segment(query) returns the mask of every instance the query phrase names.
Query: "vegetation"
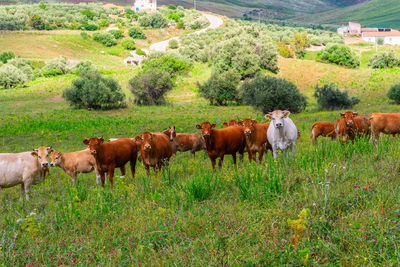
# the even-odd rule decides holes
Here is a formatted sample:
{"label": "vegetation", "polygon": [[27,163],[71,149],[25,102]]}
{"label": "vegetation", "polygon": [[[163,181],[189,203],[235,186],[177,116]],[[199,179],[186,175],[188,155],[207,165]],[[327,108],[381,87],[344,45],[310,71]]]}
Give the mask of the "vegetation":
{"label": "vegetation", "polygon": [[102,44],[107,47],[115,46],[117,43],[113,35],[109,33],[102,33],[98,32],[93,35],[93,40],[94,40]]}
{"label": "vegetation", "polygon": [[175,49],[179,48],[179,44],[177,40],[175,39],[173,39],[169,41],[168,46],[170,49]]}
{"label": "vegetation", "polygon": [[159,13],[148,13],[150,14],[145,14],[139,17],[138,21],[140,25],[140,26],[144,27],[157,28],[164,28],[168,26],[168,22],[164,15]]}
{"label": "vegetation", "polygon": [[315,88],[314,97],[317,99],[318,107],[323,110],[347,109],[352,108],[361,101],[358,97],[354,96],[350,98],[348,95],[347,91],[341,91],[333,84],[325,84],[322,86],[316,86]]}
{"label": "vegetation", "polygon": [[63,98],[70,103],[70,105],[78,108],[97,109],[112,109],[126,106],[125,99],[125,95],[117,81],[115,79],[107,77],[103,77],[98,71],[88,71],[80,72],[80,78],[75,79],[72,83],[72,86],[64,90],[63,94]]}
{"label": "vegetation", "polygon": [[71,65],[65,57],[61,57],[52,60],[46,63],[45,65],[41,70],[42,74],[46,77],[53,76],[61,75],[69,73],[73,70]]}
{"label": "vegetation", "polygon": [[307,103],[305,97],[294,84],[284,79],[262,74],[261,73],[252,79],[249,79],[244,82],[239,90],[241,98],[245,104],[250,105],[264,113],[268,113],[277,109],[288,110],[293,113],[299,113],[305,109]]}
{"label": "vegetation", "polygon": [[320,61],[332,63],[343,66],[346,66],[351,68],[355,68],[360,66],[360,60],[358,56],[356,54],[349,46],[338,44],[329,44],[325,49],[321,50],[318,54],[318,58]]}
{"label": "vegetation", "polygon": [[381,52],[374,55],[369,59],[369,66],[374,69],[391,68],[399,66],[400,62],[393,51],[388,51],[390,52]]}
{"label": "vegetation", "polygon": [[143,31],[139,26],[133,26],[135,27],[131,27],[128,31],[128,35],[131,37],[135,39],[146,39],[146,36]]}
{"label": "vegetation", "polygon": [[8,60],[15,58],[15,56],[14,52],[10,51],[7,51],[0,54],[0,62],[5,63],[3,64],[7,63]]}
{"label": "vegetation", "polygon": [[111,30],[107,32],[112,35],[115,39],[120,39],[124,37],[124,32],[121,30]]}
{"label": "vegetation", "polygon": [[392,85],[389,90],[387,94],[387,95],[389,99],[394,101],[396,104],[400,104],[400,83],[399,83]]}
{"label": "vegetation", "polygon": [[128,38],[124,38],[121,42],[122,47],[126,49],[127,50],[134,50],[136,49],[136,45],[134,40],[132,38],[126,37]]}
{"label": "vegetation", "polygon": [[190,69],[192,65],[190,61],[183,57],[178,54],[170,53],[159,52],[155,52],[150,54],[143,64],[142,68],[145,70],[156,68],[165,71],[171,75],[174,76],[178,74],[182,74]]}

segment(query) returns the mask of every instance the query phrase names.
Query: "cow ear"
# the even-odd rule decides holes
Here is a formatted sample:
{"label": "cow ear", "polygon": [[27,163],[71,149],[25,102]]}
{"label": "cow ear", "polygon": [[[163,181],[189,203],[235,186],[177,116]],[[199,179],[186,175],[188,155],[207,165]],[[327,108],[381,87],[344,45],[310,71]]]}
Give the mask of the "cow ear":
{"label": "cow ear", "polygon": [[253,119],[252,118],[252,123],[255,124],[259,123],[256,121],[258,120]]}
{"label": "cow ear", "polygon": [[82,142],[84,143],[82,144],[89,145],[89,140],[88,139],[84,139]]}
{"label": "cow ear", "polygon": [[228,127],[228,123],[226,122],[225,122],[222,124],[226,127]]}
{"label": "cow ear", "polygon": [[176,130],[176,128],[177,127],[173,126],[173,129]]}
{"label": "cow ear", "polygon": [[211,129],[216,127],[216,124],[215,123],[211,125]]}
{"label": "cow ear", "polygon": [[283,110],[284,118],[286,118],[290,115],[290,111],[286,110],[284,112]]}
{"label": "cow ear", "polygon": [[196,125],[197,130],[198,129],[202,129],[203,128],[199,125]]}
{"label": "cow ear", "polygon": [[358,116],[358,112],[353,112],[353,117],[354,117]]}
{"label": "cow ear", "polygon": [[345,117],[345,113],[340,113],[341,118],[342,117]]}
{"label": "cow ear", "polygon": [[267,120],[271,120],[272,118],[270,113],[269,113],[265,115],[265,119]]}
{"label": "cow ear", "polygon": [[33,151],[38,152],[40,150],[36,149],[33,149]]}
{"label": "cow ear", "polygon": [[46,148],[48,149],[46,150],[50,150],[52,147],[52,146],[50,146]]}
{"label": "cow ear", "polygon": [[54,151],[55,150],[52,149],[48,150],[49,155],[51,155]]}
{"label": "cow ear", "polygon": [[37,157],[38,155],[39,154],[35,151],[31,152],[31,154],[33,157]]}
{"label": "cow ear", "polygon": [[100,138],[99,139],[99,144],[105,143],[104,142],[104,138],[102,137]]}
{"label": "cow ear", "polygon": [[243,121],[237,121],[238,125],[243,126]]}

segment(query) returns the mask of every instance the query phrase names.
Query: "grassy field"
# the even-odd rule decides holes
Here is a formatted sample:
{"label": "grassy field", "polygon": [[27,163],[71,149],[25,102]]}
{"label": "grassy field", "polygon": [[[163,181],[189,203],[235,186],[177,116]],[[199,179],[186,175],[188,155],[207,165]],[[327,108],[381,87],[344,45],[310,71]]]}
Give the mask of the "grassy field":
{"label": "grassy field", "polygon": [[[125,265],[279,265],[397,265],[400,259],[398,247],[400,205],[399,168],[400,140],[383,137],[377,148],[363,138],[352,144],[342,144],[321,139],[317,145],[311,145],[309,138],[310,126],[317,121],[335,121],[340,111],[316,111],[312,87],[318,83],[334,82],[351,95],[357,95],[362,101],[353,109],[366,116],[373,112],[399,112],[399,107],[389,102],[386,93],[391,84],[399,82],[400,69],[372,70],[363,65],[360,69],[348,69],[309,60],[300,60],[279,58],[279,75],[295,83],[308,98],[309,105],[304,113],[290,115],[303,135],[298,143],[296,155],[292,158],[274,160],[269,152],[261,165],[246,160],[235,168],[229,155],[221,171],[212,172],[209,160],[204,152],[198,152],[195,159],[190,159],[188,153],[181,153],[171,160],[169,169],[148,177],[142,166],[137,166],[137,175],[134,180],[129,173],[125,178],[117,178],[113,192],[96,186],[94,173],[79,175],[75,188],[68,176],[59,169],[52,169],[49,178],[32,189],[30,201],[18,201],[19,187],[2,190],[0,194],[0,265],[8,266],[37,265],[83,265],[96,263],[104,266]],[[126,109],[107,111],[72,110],[60,96],[62,91],[76,76],[70,75],[38,79],[21,88],[0,91],[0,152],[29,151],[40,146],[51,146],[58,151],[64,152],[85,149],[82,139],[99,135],[107,138],[139,135],[143,130],[160,131],[174,124],[179,132],[198,132],[194,126],[204,121],[216,122],[219,128],[225,120],[241,118],[255,118],[260,122],[265,121],[262,114],[247,106],[234,106],[220,107],[211,106],[197,94],[196,82],[206,80],[211,72],[208,65],[196,63],[189,75],[177,78],[176,87],[168,94],[168,105],[157,107],[138,107],[130,103]],[[89,59],[106,69],[105,73],[117,79],[131,99],[126,83],[136,70],[120,65],[120,58],[106,53],[100,56],[94,43],[82,43],[79,35],[20,35],[16,33],[9,38],[3,34],[0,45],[8,44],[7,48],[28,43],[36,52],[26,46],[16,54],[30,58],[45,58],[67,53],[71,53],[71,58]],[[304,208],[310,210],[303,236],[297,245],[290,241],[294,233],[287,223],[287,219],[295,219]],[[25,39],[12,43],[18,37]],[[65,46],[71,50],[60,49]]]}

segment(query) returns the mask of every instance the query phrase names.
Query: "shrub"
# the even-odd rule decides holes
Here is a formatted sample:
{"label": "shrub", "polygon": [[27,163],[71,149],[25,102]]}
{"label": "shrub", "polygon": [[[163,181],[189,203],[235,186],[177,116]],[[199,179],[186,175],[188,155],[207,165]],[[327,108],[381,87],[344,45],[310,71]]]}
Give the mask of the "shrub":
{"label": "shrub", "polygon": [[121,30],[111,30],[107,32],[114,36],[115,39],[119,39],[124,37],[124,32]]}
{"label": "shrub", "polygon": [[170,20],[172,20],[176,22],[180,21],[180,17],[179,14],[175,13],[171,13],[166,17]]}
{"label": "shrub", "polygon": [[134,102],[139,105],[160,105],[165,103],[164,94],[173,88],[173,84],[169,73],[160,69],[155,68],[151,68],[140,73],[132,78],[129,82],[129,86],[131,91],[135,97]]}
{"label": "shrub", "polygon": [[175,39],[173,39],[169,41],[168,47],[171,49],[177,49],[179,46],[178,41]]}
{"label": "shrub", "polygon": [[303,111],[306,106],[306,97],[302,95],[296,86],[292,83],[284,79],[271,76],[267,76],[261,73],[260,73],[252,79],[247,79],[242,85],[239,90],[240,91],[240,95],[244,103],[252,106],[257,109],[261,110],[262,112],[267,113],[277,109],[284,109],[289,110],[293,113],[297,113]]}
{"label": "shrub", "polygon": [[146,54],[142,49],[138,48],[137,50],[136,48],[136,54],[138,55],[145,56]]}
{"label": "shrub", "polygon": [[94,40],[104,45],[104,46],[109,47],[113,46],[117,44],[115,39],[113,35],[109,33],[95,33],[93,36],[93,40]]}
{"label": "shrub", "polygon": [[84,10],[80,13],[83,15],[87,17],[88,19],[93,20],[95,16],[95,13],[90,10],[86,9],[88,10]]}
{"label": "shrub", "polygon": [[168,5],[168,9],[172,10],[176,10],[176,5],[170,4]]}
{"label": "shrub", "polygon": [[66,74],[71,72],[71,68],[70,64],[66,58],[65,57],[61,57],[52,60],[46,63],[44,67],[42,69],[42,74],[46,77],[61,75]]}
{"label": "shrub", "polygon": [[37,30],[44,30],[45,26],[44,20],[38,15],[34,15],[29,18],[29,20],[28,25]]}
{"label": "shrub", "polygon": [[139,26],[135,26],[131,28],[128,31],[128,35],[133,38],[136,39],[146,39],[146,36],[143,31],[142,28],[138,27]]}
{"label": "shrub", "polygon": [[95,69],[90,61],[80,61],[72,70],[72,72],[77,75],[81,75],[83,73],[91,71],[95,71]]}
{"label": "shrub", "polygon": [[146,70],[150,69],[155,68],[162,70],[172,75],[183,73],[184,71],[188,71],[191,67],[191,62],[184,58],[178,54],[173,53],[153,52],[149,56],[143,64],[142,69],[146,71]]}
{"label": "shrub", "polygon": [[10,51],[6,51],[8,52],[4,52],[0,54],[0,62],[5,63],[3,64],[7,63],[8,60],[15,58],[15,56],[14,52]]}
{"label": "shrub", "polygon": [[85,38],[85,40],[90,38],[90,34],[89,36],[86,32],[81,32],[80,35],[84,40]]}
{"label": "shrub", "polygon": [[121,42],[122,47],[126,49],[127,50],[135,50],[136,46],[135,42],[132,38],[126,37],[128,38],[124,38]]}
{"label": "shrub", "polygon": [[98,23],[100,27],[105,27],[109,26],[110,23],[108,19],[103,19],[98,22]]}
{"label": "shrub", "polygon": [[41,4],[40,2],[38,6],[40,9],[44,9],[43,10],[47,8],[45,7],[47,7],[45,3],[41,2]]}
{"label": "shrub", "polygon": [[25,83],[28,79],[27,75],[22,71],[13,65],[9,64],[5,64],[5,65],[0,66],[0,86],[6,88],[11,88],[16,86],[17,85]]}
{"label": "shrub", "polygon": [[377,39],[377,44],[379,45],[383,45],[384,41],[382,38],[378,38],[380,39]]}
{"label": "shrub", "polygon": [[318,53],[317,57],[320,61],[332,63],[343,66],[346,66],[351,68],[355,68],[359,66],[360,66],[360,60],[359,58],[354,51],[351,50],[351,48],[345,45],[341,44],[331,44],[326,47],[326,48],[322,50]]}
{"label": "shrub", "polygon": [[200,21],[196,21],[190,25],[190,28],[193,30],[200,29],[201,27],[202,26]]}
{"label": "shrub", "polygon": [[180,29],[185,29],[186,26],[184,21],[179,21],[177,24],[177,28]]}
{"label": "shrub", "polygon": [[397,84],[393,85],[392,85],[389,90],[387,94],[388,98],[392,100],[397,104],[400,104],[400,83]]}
{"label": "shrub", "polygon": [[199,92],[201,96],[202,96],[209,100],[211,105],[225,105],[230,102],[238,100],[238,94],[237,90],[238,84],[240,80],[240,75],[236,72],[231,69],[223,72],[214,71],[209,79],[203,84],[198,83]]}
{"label": "shrub", "polygon": [[142,16],[138,19],[140,26],[144,27],[159,28],[163,28],[168,26],[168,22],[167,20],[162,14],[158,13],[149,13],[151,14],[146,14]]}
{"label": "shrub", "polygon": [[86,22],[82,24],[77,28],[81,30],[94,31],[98,30],[100,28],[97,25],[93,24],[89,24]]}
{"label": "shrub", "polygon": [[27,80],[31,80],[33,77],[33,70],[28,61],[25,60],[21,58],[14,58],[9,60],[8,60],[6,65],[13,65],[25,74],[27,78]]}
{"label": "shrub", "polygon": [[125,99],[125,95],[117,81],[110,77],[103,77],[98,71],[86,71],[81,73],[80,77],[76,79],[72,82],[72,86],[64,90],[63,94],[63,98],[70,103],[70,105],[78,108],[99,109],[110,109],[124,107],[126,106]]}
{"label": "shrub", "polygon": [[341,91],[333,84],[325,84],[321,87],[317,85],[315,89],[314,96],[317,100],[318,106],[321,109],[325,109],[330,110],[339,109],[350,108],[359,103],[360,99],[354,96],[350,98],[346,91]]}
{"label": "shrub", "polygon": [[399,61],[396,57],[393,51],[389,51],[391,52],[381,52],[374,55],[369,59],[369,66],[374,69],[379,68],[379,69],[384,68],[392,68],[398,66],[400,62]]}

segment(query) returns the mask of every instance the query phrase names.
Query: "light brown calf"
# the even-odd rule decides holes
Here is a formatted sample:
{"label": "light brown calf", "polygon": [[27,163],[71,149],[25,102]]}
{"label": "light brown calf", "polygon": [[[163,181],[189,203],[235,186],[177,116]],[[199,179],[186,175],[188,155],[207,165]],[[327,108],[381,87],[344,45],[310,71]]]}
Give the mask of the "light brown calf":
{"label": "light brown calf", "polygon": [[176,133],[176,129],[174,125],[163,132],[169,139],[172,143],[173,155],[176,155],[176,151],[184,152],[186,151],[190,151],[194,158],[197,151],[203,150],[207,150],[204,142],[202,138],[199,134],[193,133]]}
{"label": "light brown calf", "polygon": [[369,122],[371,126],[371,137],[370,141],[371,143],[373,139],[376,145],[381,134],[390,134],[394,137],[395,135],[400,133],[400,113],[371,113],[368,119]]}
{"label": "light brown calf", "polygon": [[313,124],[311,128],[311,132],[310,139],[311,139],[312,143],[316,143],[316,139],[320,136],[326,137],[330,137],[333,141],[335,138],[335,130],[334,123],[328,122],[317,122]]}

